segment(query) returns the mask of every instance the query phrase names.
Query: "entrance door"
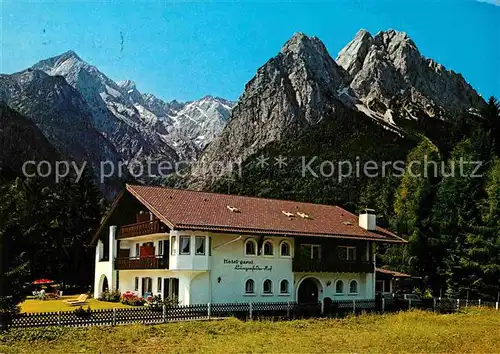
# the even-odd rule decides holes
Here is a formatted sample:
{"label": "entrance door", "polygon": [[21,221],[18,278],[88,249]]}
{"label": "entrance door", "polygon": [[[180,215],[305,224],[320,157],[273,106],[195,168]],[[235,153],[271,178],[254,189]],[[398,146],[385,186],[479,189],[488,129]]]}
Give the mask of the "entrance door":
{"label": "entrance door", "polygon": [[309,304],[314,304],[318,303],[319,295],[319,289],[316,281],[312,278],[308,278],[303,280],[300,285],[298,291],[298,303]]}
{"label": "entrance door", "polygon": [[109,287],[107,278],[108,277],[104,276],[104,280],[103,278],[101,293],[102,292],[108,291]]}

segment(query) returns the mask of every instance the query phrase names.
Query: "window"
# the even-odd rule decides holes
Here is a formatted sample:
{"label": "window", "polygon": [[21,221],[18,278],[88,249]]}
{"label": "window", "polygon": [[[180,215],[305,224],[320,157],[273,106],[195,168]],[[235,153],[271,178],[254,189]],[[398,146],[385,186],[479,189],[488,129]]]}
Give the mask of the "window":
{"label": "window", "polygon": [[272,294],[272,281],[268,279],[266,279],[263,284],[263,293],[266,294]]}
{"label": "window", "polygon": [[352,246],[342,246],[338,247],[338,255],[339,259],[349,261],[356,260],[356,247]]}
{"label": "window", "polygon": [[284,240],[281,244],[280,249],[280,255],[283,257],[290,257],[291,253],[291,247],[289,242],[285,241]]}
{"label": "window", "polygon": [[376,284],[375,289],[376,293],[380,293],[384,292],[384,281],[382,280],[376,280]]}
{"label": "window", "polygon": [[344,292],[344,284],[342,280],[337,280],[336,282],[335,289],[335,293],[338,294],[343,294]]}
{"label": "window", "polygon": [[161,239],[158,243],[158,255],[163,255],[163,242]]}
{"label": "window", "polygon": [[162,288],[162,278],[160,277],[158,277],[157,282],[157,292],[161,292]]}
{"label": "window", "polygon": [[139,257],[140,253],[139,254],[140,250],[139,249],[140,247],[138,243],[136,244],[135,245],[135,256],[138,257]]}
{"label": "window", "polygon": [[321,258],[321,247],[320,245],[312,244],[302,244],[300,248],[301,256],[306,258],[307,259],[315,259],[320,260]]}
{"label": "window", "polygon": [[203,236],[196,236],[195,241],[196,252],[194,253],[197,255],[205,255],[205,237]]}
{"label": "window", "polygon": [[351,280],[349,286],[349,293],[352,294],[357,294],[358,292],[358,282],[355,280]]}
{"label": "window", "polygon": [[280,284],[280,293],[283,294],[288,294],[289,292],[289,284],[288,280],[282,280]]}
{"label": "window", "polygon": [[176,236],[172,236],[171,239],[172,240],[171,247],[171,253],[172,255],[176,255],[176,251],[177,245],[176,240]]}
{"label": "window", "polygon": [[189,255],[190,253],[190,236],[180,236],[180,247],[179,254],[184,255]]}
{"label": "window", "polygon": [[134,290],[137,291],[139,290],[139,278],[137,277],[135,277],[134,284]]}
{"label": "window", "polygon": [[248,239],[245,243],[245,255],[256,255],[256,250],[257,248],[256,241],[252,239]]}
{"label": "window", "polygon": [[208,240],[208,255],[211,256],[212,254],[211,255],[212,243],[212,237],[209,237]]}
{"label": "window", "polygon": [[263,252],[264,256],[273,256],[274,252],[274,250],[273,243],[270,241],[265,241],[263,245]]}
{"label": "window", "polygon": [[248,279],[245,283],[245,293],[248,294],[254,294],[255,292],[255,285],[254,280],[250,279]]}

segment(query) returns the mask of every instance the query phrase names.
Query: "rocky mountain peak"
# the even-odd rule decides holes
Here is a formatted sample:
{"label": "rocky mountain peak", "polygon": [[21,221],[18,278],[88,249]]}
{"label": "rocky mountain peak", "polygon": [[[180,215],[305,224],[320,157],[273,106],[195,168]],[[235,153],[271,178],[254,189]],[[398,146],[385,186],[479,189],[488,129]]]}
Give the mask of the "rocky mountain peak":
{"label": "rocky mountain peak", "polygon": [[284,45],[281,49],[278,57],[281,62],[290,72],[290,77],[293,81],[312,80],[320,82],[325,85],[337,88],[345,81],[346,77],[344,70],[332,59],[322,41],[316,37],[310,37],[302,33],[295,33]]}
{"label": "rocky mountain peak", "polygon": [[136,85],[134,81],[130,80],[121,80],[123,81],[118,81],[117,84],[119,87],[127,91],[134,90],[136,90]]}
{"label": "rocky mountain peak", "polygon": [[299,54],[303,53],[310,54],[317,54],[321,56],[328,55],[328,51],[322,42],[316,37],[310,37],[301,32],[298,32],[293,35],[283,46],[280,51],[281,53],[285,54]]}
{"label": "rocky mountain peak", "polygon": [[296,33],[284,44],[279,53],[258,69],[255,75],[247,84],[244,92],[231,112],[231,118],[219,137],[207,146],[200,161],[193,169],[193,180],[207,178],[205,167],[216,161],[223,169],[239,159],[243,160],[260,149],[276,141],[280,141],[290,134],[296,134],[302,130],[315,125],[335,112],[343,111],[343,105],[339,99],[339,91],[343,92],[348,84],[348,74],[332,59],[323,43],[317,37],[309,37],[302,33]]}
{"label": "rocky mountain peak", "polygon": [[36,67],[41,70],[48,67],[60,67],[63,63],[67,62],[72,65],[79,62],[84,62],[78,55],[77,53],[72,50],[63,53],[47,59],[43,60],[36,64]]}
{"label": "rocky mountain peak", "polygon": [[[465,109],[479,106],[484,102],[474,89],[466,82],[462,76],[446,69],[432,60],[424,57],[419,51],[414,41],[405,33],[391,29],[379,32],[374,37],[364,30],[359,31],[353,40],[341,50],[337,58],[337,63],[345,69],[350,75],[350,87],[361,100],[371,108],[375,107],[380,113],[384,113],[389,109],[395,109],[394,105],[403,101],[414,107],[407,107],[406,111],[416,108],[431,116],[441,115],[441,113],[458,109]],[[415,118],[409,113],[408,118]]]}
{"label": "rocky mountain peak", "polygon": [[82,60],[75,51],[71,50],[68,50],[68,51],[60,55],[60,58],[70,59],[74,59],[77,60],[82,61]]}
{"label": "rocky mountain peak", "polygon": [[295,33],[283,46],[277,56],[268,61],[264,66],[259,69],[256,75],[248,85],[241,99],[256,95],[263,89],[276,91],[284,94],[283,98],[290,104],[297,107],[296,117],[290,120],[296,123],[313,123],[322,119],[323,107],[327,101],[326,97],[334,96],[336,92],[348,83],[347,72],[332,59],[323,43],[316,37],[310,37],[302,33]]}
{"label": "rocky mountain peak", "polygon": [[384,45],[387,48],[391,46],[396,46],[402,44],[408,45],[412,46],[416,48],[416,45],[408,35],[407,33],[399,31],[392,29],[385,31],[381,31],[376,34],[373,38],[375,43]]}
{"label": "rocky mountain peak", "polygon": [[356,35],[354,39],[350,42],[342,50],[339,54],[336,60],[338,64],[342,67],[351,75],[356,75],[363,66],[364,61],[369,50],[373,43],[373,38],[369,32],[363,29],[361,29]]}
{"label": "rocky mountain peak", "polygon": [[75,73],[75,80],[76,78],[76,73],[83,68],[89,68],[90,66],[77,55],[74,51],[71,50],[61,54],[41,61],[36,64],[31,68],[44,71],[52,76],[57,75],[65,76],[70,73]]}

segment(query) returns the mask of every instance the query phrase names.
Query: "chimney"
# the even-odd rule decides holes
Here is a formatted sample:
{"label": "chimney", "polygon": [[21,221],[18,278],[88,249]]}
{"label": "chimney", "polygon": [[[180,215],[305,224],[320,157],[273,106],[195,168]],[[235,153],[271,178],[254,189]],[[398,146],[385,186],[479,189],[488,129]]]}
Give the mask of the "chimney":
{"label": "chimney", "polygon": [[372,231],[376,229],[376,217],[375,210],[371,209],[365,209],[360,212],[359,219],[359,226],[367,230]]}

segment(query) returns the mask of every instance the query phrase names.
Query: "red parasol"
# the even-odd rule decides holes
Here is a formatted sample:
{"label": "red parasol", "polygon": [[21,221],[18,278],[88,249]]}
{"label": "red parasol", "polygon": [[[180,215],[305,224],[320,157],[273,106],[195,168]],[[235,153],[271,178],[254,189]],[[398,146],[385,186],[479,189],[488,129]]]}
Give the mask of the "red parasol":
{"label": "red parasol", "polygon": [[32,282],[33,285],[50,284],[54,283],[54,281],[53,280],[45,279],[39,279]]}

